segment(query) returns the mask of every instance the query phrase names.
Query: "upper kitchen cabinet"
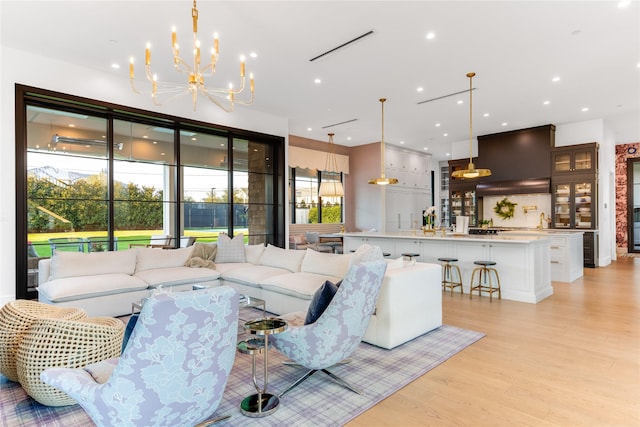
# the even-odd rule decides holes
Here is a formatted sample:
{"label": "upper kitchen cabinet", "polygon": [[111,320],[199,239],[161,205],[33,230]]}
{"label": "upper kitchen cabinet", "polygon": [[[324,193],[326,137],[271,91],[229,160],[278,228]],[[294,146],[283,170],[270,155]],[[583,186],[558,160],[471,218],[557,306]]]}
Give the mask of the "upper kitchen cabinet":
{"label": "upper kitchen cabinet", "polygon": [[597,173],[597,157],[598,143],[592,143],[583,144],[553,148],[551,154],[551,166],[552,176],[591,173]]}
{"label": "upper kitchen cabinet", "polygon": [[389,177],[394,177],[398,179],[398,186],[431,193],[431,157],[432,156],[408,150],[404,150],[389,146],[387,146],[385,152],[385,174]]}

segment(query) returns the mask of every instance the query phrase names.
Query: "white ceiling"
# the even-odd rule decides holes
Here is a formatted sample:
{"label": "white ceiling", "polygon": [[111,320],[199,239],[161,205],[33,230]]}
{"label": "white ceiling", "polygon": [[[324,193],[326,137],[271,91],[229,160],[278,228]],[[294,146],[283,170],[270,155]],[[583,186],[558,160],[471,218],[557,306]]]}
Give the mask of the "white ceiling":
{"label": "white ceiling", "polygon": [[[254,52],[259,56],[248,60],[247,70],[256,74],[256,102],[249,108],[289,118],[291,134],[326,141],[328,132],[335,132],[335,143],[352,147],[381,140],[380,98],[385,96],[385,142],[431,153],[438,159],[444,159],[453,142],[469,140],[469,92],[420,105],[421,101],[469,89],[468,71],[477,72],[473,82],[473,136],[554,123],[558,125],[603,118],[615,133],[616,143],[640,142],[640,6],[638,0],[621,9],[616,1],[291,1],[199,1],[199,36],[208,50],[213,31],[220,33],[220,62],[214,85],[225,86],[237,72],[237,56]],[[174,79],[170,61],[170,27],[175,24],[184,52],[191,36],[191,1],[1,1],[1,44],[126,76],[131,54],[142,64],[145,42],[152,42],[153,65],[162,80]],[[312,58],[369,31],[373,34],[312,62]],[[351,122],[323,129],[322,127],[355,119]],[[109,68],[113,62],[122,65],[119,70]],[[426,33],[435,32],[435,38],[427,40]],[[554,76],[560,76],[560,82],[551,83]]]}

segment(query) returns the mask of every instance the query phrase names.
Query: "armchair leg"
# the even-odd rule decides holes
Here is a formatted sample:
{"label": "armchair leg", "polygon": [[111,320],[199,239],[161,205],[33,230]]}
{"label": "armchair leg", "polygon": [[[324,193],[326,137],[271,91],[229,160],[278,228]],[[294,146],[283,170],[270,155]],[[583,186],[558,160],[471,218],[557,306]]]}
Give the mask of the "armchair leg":
{"label": "armchair leg", "polygon": [[292,384],[284,391],[279,395],[280,398],[284,397],[289,392],[300,384],[307,379],[312,375],[318,371],[316,370],[310,370]]}
{"label": "armchair leg", "polygon": [[222,421],[230,418],[232,416],[228,415],[208,419],[194,426],[195,427],[205,427],[210,426]]}
{"label": "armchair leg", "polygon": [[351,385],[346,381],[340,377],[332,373],[326,369],[322,369],[322,373],[323,372],[329,376],[329,377],[342,386],[348,389],[357,394],[361,395],[364,393],[363,392]]}

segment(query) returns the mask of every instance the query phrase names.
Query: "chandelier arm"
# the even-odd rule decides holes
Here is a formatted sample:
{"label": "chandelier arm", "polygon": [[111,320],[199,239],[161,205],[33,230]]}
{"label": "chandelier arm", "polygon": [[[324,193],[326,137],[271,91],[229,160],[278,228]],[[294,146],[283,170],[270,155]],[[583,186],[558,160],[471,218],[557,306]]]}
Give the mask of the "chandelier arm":
{"label": "chandelier arm", "polygon": [[227,107],[217,100],[213,95],[209,94],[205,88],[204,87],[200,87],[199,86],[198,91],[203,93],[203,95],[207,97],[209,100],[222,109],[226,112],[231,112],[233,111],[234,103],[237,101],[231,102],[229,107]]}

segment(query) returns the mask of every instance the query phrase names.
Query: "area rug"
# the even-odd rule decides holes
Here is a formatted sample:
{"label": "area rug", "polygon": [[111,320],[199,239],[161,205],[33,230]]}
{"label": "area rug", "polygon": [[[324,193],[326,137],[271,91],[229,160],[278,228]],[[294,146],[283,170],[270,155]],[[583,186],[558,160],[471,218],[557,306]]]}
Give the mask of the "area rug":
{"label": "area rug", "polygon": [[[351,363],[332,368],[333,372],[343,377],[364,391],[364,395],[358,395],[336,384],[325,375],[320,373],[314,375],[283,398],[277,411],[264,418],[250,418],[241,414],[239,407],[242,399],[256,392],[251,380],[251,356],[237,354],[223,400],[214,415],[231,415],[229,419],[215,425],[220,427],[237,426],[341,426],[483,337],[483,334],[447,325],[443,326],[391,350],[387,350],[363,343],[353,355]],[[0,425],[9,427],[30,426],[65,427],[94,425],[79,405],[55,408],[41,405],[26,395],[20,385],[9,381],[0,374]],[[269,353],[269,391],[277,395],[305,372],[303,368],[281,365],[285,358],[272,348]],[[261,369],[257,376],[261,379]],[[257,361],[262,362],[260,354]]]}

